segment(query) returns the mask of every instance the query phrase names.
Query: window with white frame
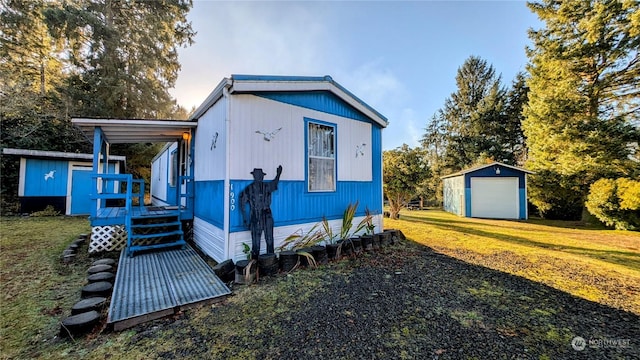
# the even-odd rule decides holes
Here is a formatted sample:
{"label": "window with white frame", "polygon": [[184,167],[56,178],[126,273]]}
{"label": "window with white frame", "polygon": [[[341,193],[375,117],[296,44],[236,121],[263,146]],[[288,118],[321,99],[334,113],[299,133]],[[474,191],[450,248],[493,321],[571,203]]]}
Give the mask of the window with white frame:
{"label": "window with white frame", "polygon": [[309,121],[307,131],[307,139],[308,149],[307,153],[308,169],[308,191],[313,192],[332,191],[336,191],[336,181],[335,177],[336,171],[336,155],[335,146],[336,142],[334,125],[317,123]]}

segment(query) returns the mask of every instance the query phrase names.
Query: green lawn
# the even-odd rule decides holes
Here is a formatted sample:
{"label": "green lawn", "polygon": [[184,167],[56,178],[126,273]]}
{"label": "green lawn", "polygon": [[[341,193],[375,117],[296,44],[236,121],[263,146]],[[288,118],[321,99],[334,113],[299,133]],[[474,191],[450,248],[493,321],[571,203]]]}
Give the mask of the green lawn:
{"label": "green lawn", "polygon": [[[429,271],[444,279],[433,288],[447,287],[448,291],[435,296],[419,296],[410,291],[403,301],[427,303],[416,308],[429,316],[454,322],[481,335],[496,331],[510,339],[519,339],[542,354],[563,354],[575,329],[592,328],[592,317],[567,317],[561,306],[529,304],[529,296],[545,299],[546,287],[540,286],[540,295],[519,293],[505,288],[481,267],[472,267],[446,280],[451,260],[439,265],[437,258],[417,256],[416,246],[408,242],[388,251],[395,256],[371,254],[354,261],[345,260],[325,266],[315,271],[303,270],[288,276],[282,275],[258,286],[236,287],[233,295],[223,304],[189,310],[172,320],[160,321],[117,333],[100,329],[94,334],[74,341],[61,339],[57,336],[61,319],[68,315],[71,307],[80,297],[80,290],[86,280],[86,270],[93,259],[83,251],[71,265],[61,264],[60,257],[62,250],[80,234],[89,232],[88,220],[81,218],[57,217],[53,218],[1,218],[0,226],[0,359],[29,358],[65,359],[70,358],[127,358],[142,359],[190,353],[192,358],[208,357],[223,358],[230,353],[239,359],[255,358],[261,349],[248,347],[261,335],[266,350],[286,345],[296,313],[305,312],[313,301],[325,303],[326,282],[358,280],[357,274],[381,268],[380,286],[403,274],[404,250],[419,271]],[[606,306],[607,316],[621,317],[615,308],[640,314],[640,233],[596,229],[569,222],[480,220],[460,218],[441,211],[404,211],[399,220],[384,219],[385,228],[399,228],[410,239],[457,259],[522,277]],[[424,341],[423,335],[412,338],[412,329],[434,324],[422,316],[409,316],[400,324],[391,323],[399,329],[384,340],[389,349],[404,349],[407,342]],[[509,307],[510,317],[493,318],[485,307],[492,304],[498,309]],[[354,310],[350,308],[333,319],[352,325]],[[388,288],[414,289],[412,280]],[[592,330],[592,335],[604,337],[611,328]],[[553,310],[563,315],[564,320],[556,325]],[[466,298],[470,305],[455,305],[458,298]],[[418,287],[418,293],[431,290]],[[366,292],[371,283],[363,283]],[[338,286],[337,293],[346,296]]]}
{"label": "green lawn", "polygon": [[527,278],[592,301],[640,314],[640,232],[608,230],[575,222],[535,220],[523,221],[513,221],[463,218],[440,210],[403,211],[399,220],[384,219],[385,228],[397,228],[402,230],[408,238],[432,248],[437,251],[465,261]]}
{"label": "green lawn", "polygon": [[62,314],[68,314],[71,307],[80,298],[80,290],[85,282],[87,265],[89,261],[85,251],[73,264],[66,265],[61,262],[61,253],[80,233],[89,233],[90,227],[87,218],[53,217],[42,217],[28,218],[16,217],[14,218],[2,218],[0,222],[0,358],[14,358],[23,349],[46,344],[57,331]]}

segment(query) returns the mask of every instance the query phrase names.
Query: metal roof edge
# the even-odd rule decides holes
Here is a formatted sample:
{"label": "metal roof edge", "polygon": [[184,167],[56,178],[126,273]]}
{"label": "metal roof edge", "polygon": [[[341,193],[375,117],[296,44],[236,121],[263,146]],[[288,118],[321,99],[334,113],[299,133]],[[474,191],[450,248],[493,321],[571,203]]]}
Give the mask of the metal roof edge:
{"label": "metal roof edge", "polygon": [[[28,157],[42,157],[64,159],[76,159],[89,160],[93,161],[93,154],[81,153],[73,153],[54,151],[36,150],[22,149],[8,148],[4,148],[2,152],[7,155],[16,155]],[[117,155],[109,155],[108,159],[115,161],[126,161],[126,157]]]}
{"label": "metal roof edge", "polygon": [[523,172],[529,174],[535,174],[535,172],[522,168],[510,165],[505,164],[500,162],[491,162],[493,163],[473,167],[459,171],[458,172],[443,176],[439,177],[442,179],[454,177],[464,175],[468,173],[476,171],[493,166],[500,166]]}
{"label": "metal roof edge", "polygon": [[[266,75],[251,75],[233,74],[230,79],[231,83],[231,92],[235,91],[240,92],[275,91],[315,91],[319,90],[328,91],[337,96],[384,128],[388,125],[388,119],[334,80],[331,76],[327,75],[323,76],[288,76]],[[270,85],[276,84],[281,85],[276,87]]]}
{"label": "metal roof edge", "polygon": [[196,127],[197,123],[193,121],[187,120],[161,119],[130,119],[108,118],[97,118],[75,117],[71,119],[72,123],[81,126],[98,126],[108,124],[118,124],[118,123],[130,125],[152,125],[167,126],[167,125],[179,127]]}
{"label": "metal roof edge", "polygon": [[188,118],[190,120],[197,120],[212,106],[223,96],[223,89],[226,87],[230,87],[232,83],[231,79],[227,78],[223,78],[220,82],[201,104]]}

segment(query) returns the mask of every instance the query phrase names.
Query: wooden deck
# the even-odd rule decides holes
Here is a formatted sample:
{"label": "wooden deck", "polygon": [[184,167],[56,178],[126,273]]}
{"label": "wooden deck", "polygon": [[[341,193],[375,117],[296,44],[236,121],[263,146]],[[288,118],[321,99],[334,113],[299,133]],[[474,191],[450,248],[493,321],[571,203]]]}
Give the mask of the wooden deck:
{"label": "wooden deck", "polygon": [[231,293],[227,286],[220,280],[206,263],[188,244],[185,249],[170,250],[144,253],[131,257],[126,256],[126,251],[121,251],[108,317],[108,323],[113,325],[114,330],[119,331],[141,323],[173,314],[181,310],[195,305],[222,300]]}
{"label": "wooden deck", "polygon": [[[98,209],[96,216],[90,219],[92,226],[120,225],[126,223],[126,214],[127,212],[125,207],[104,207]],[[136,206],[132,208],[132,217],[161,216],[167,215],[168,216],[175,215],[179,211],[176,206],[172,207],[142,206]],[[191,220],[190,216],[188,216],[188,212],[182,211],[181,216],[183,220]]]}

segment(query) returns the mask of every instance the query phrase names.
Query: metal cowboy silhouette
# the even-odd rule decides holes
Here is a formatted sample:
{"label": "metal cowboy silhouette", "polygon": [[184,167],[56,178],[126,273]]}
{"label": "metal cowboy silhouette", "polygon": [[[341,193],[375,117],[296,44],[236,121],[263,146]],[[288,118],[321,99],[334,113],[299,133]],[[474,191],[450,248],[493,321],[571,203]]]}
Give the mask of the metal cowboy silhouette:
{"label": "metal cowboy silhouette", "polygon": [[[264,231],[267,248],[267,253],[274,253],[274,248],[273,229],[274,223],[270,207],[271,201],[271,193],[277,190],[280,176],[282,172],[282,166],[278,166],[277,170],[277,174],[273,181],[267,183],[263,182],[265,174],[260,168],[255,168],[252,172],[255,181],[250,184],[241,192],[240,199],[240,209],[243,219],[244,224],[251,230],[252,245],[251,252],[251,257],[256,260],[260,252],[260,244],[262,233]],[[248,222],[244,207],[247,202],[250,207],[250,216]]]}

